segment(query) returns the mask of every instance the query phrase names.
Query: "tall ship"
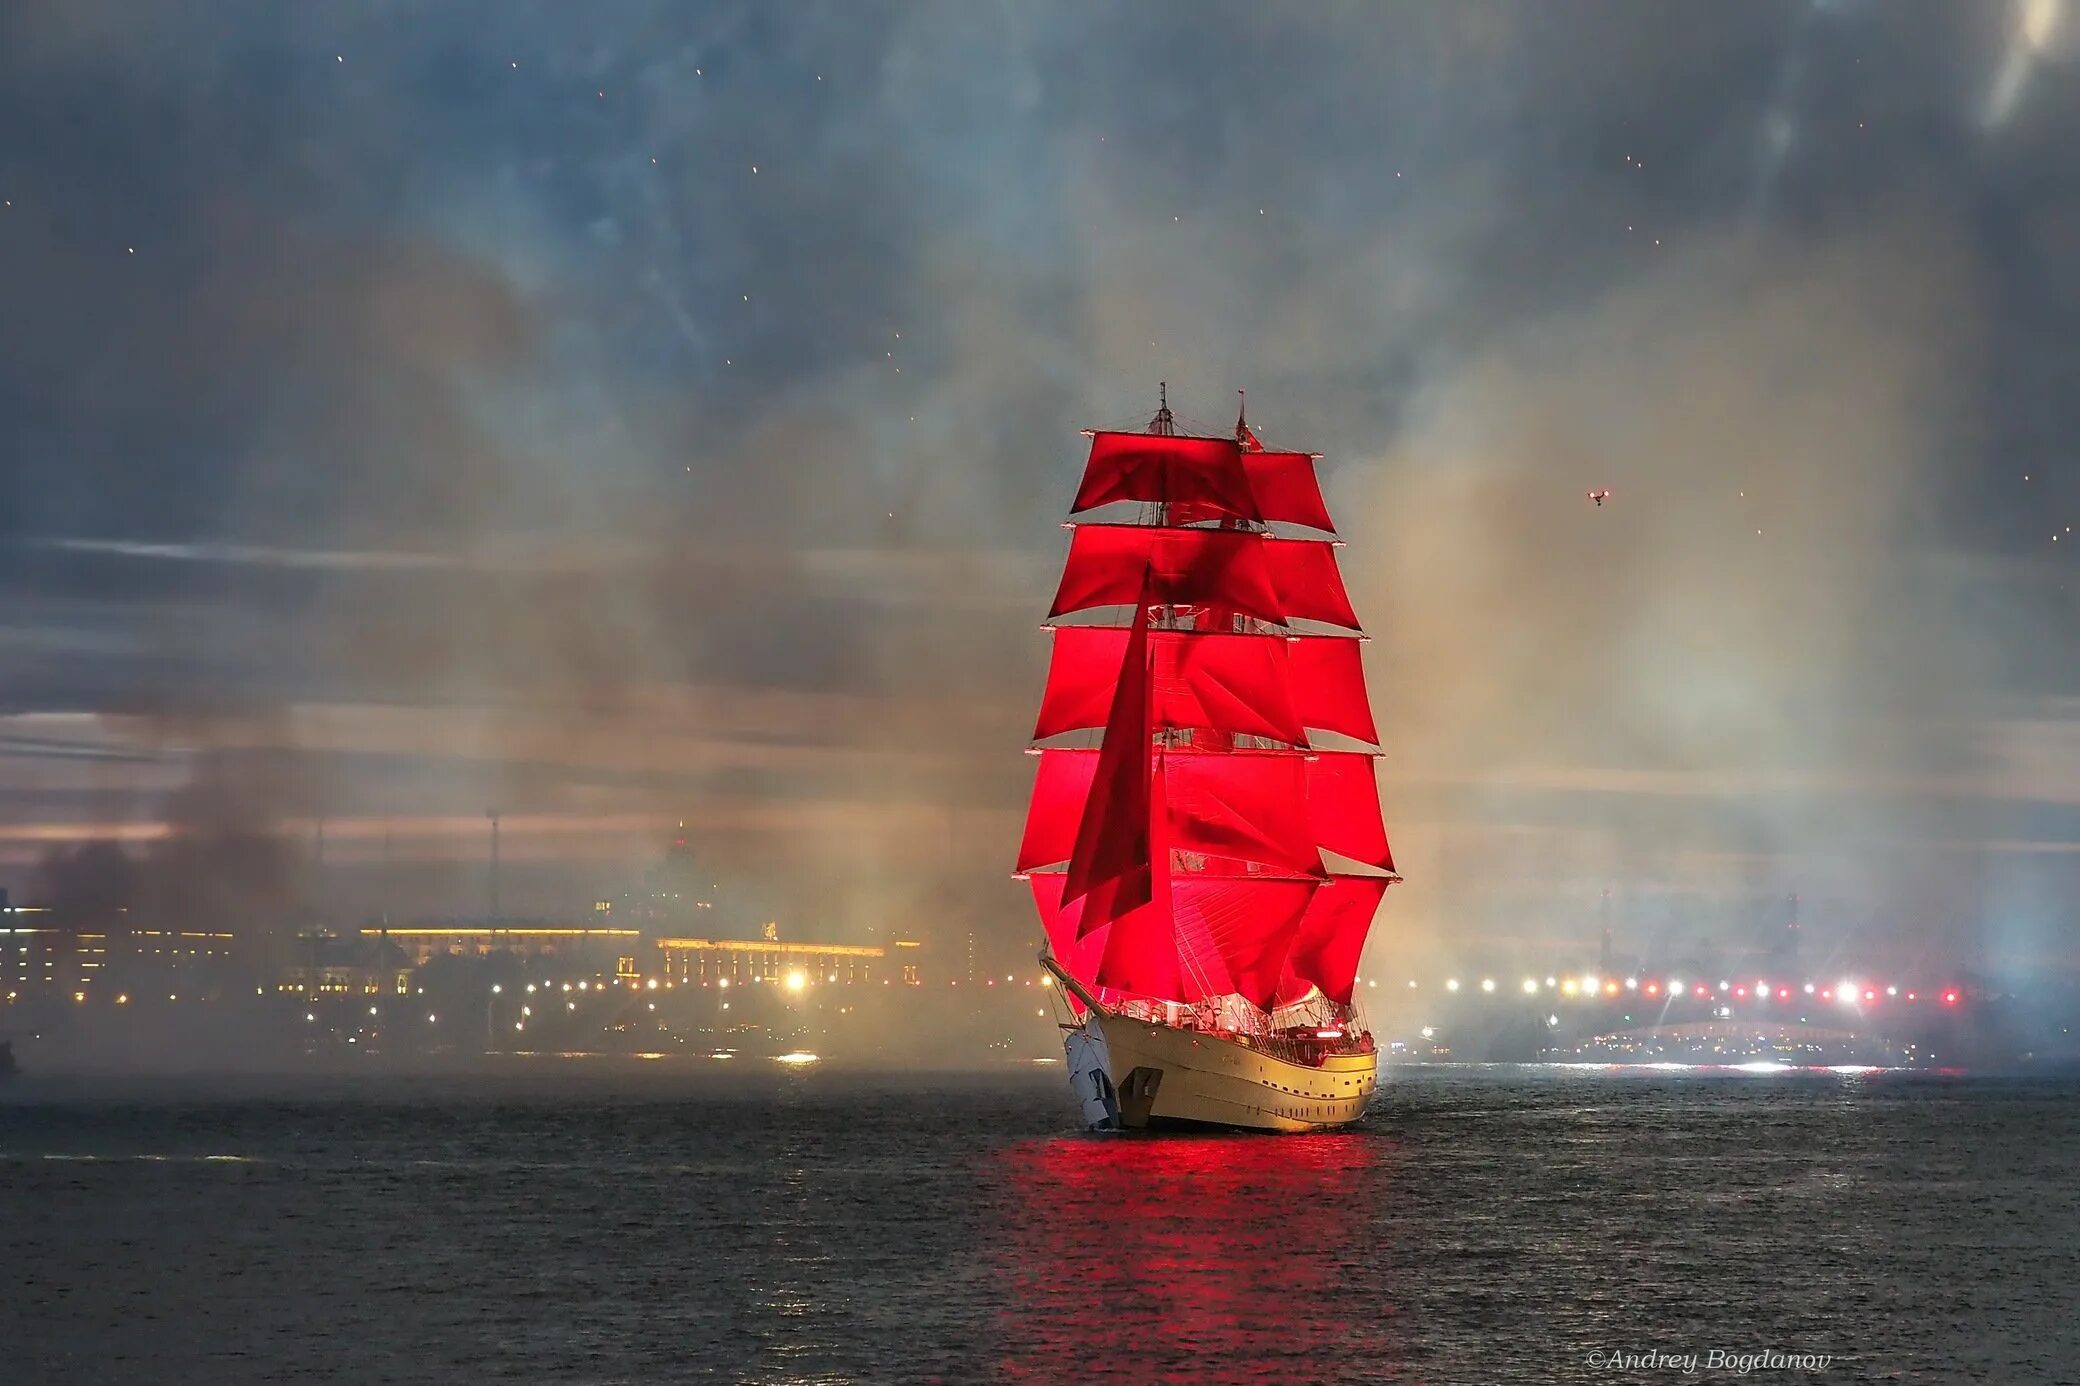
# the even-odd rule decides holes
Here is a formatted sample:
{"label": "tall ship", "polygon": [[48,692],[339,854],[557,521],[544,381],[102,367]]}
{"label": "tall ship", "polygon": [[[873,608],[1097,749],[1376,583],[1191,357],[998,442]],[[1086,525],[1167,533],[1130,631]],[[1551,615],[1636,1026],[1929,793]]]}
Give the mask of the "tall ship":
{"label": "tall ship", "polygon": [[1064,992],[1070,1019],[1062,1026],[1072,1086],[1091,1129],[1204,1126],[1292,1132],[1333,1128],[1358,1119],[1377,1084],[1377,1050],[1354,1001],[1356,970],[1369,928],[1395,873],[1374,774],[1378,739],[1360,665],[1362,634],[1335,561],[1336,540],[1309,452],[1266,450],[1240,410],[1232,436],[1180,433],[1164,391],[1145,432],[1089,431],[1089,457],[1066,526],[1072,532],[1064,571],[1049,614],[1051,662],[1029,753],[1039,762],[1016,873],[1029,882],[1046,936],[1041,961]]}

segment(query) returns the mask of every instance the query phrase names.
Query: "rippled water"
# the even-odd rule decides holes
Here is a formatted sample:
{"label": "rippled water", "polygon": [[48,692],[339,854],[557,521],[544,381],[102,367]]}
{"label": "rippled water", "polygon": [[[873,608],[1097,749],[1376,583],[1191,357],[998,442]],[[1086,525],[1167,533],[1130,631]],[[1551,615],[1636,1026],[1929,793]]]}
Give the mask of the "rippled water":
{"label": "rippled water", "polygon": [[[1093,1138],[1077,1135],[1058,1069],[916,1079],[751,1065],[736,1072],[579,1064],[466,1078],[27,1083],[0,1090],[0,1382],[1074,1380],[1519,1382],[1701,1379],[1711,1350],[1832,1355],[1821,1375],[1762,1368],[1757,1379],[2071,1381],[2080,1379],[2080,1085],[1891,1075],[1714,1075],[1521,1069],[1396,1072],[1361,1129],[1316,1137]],[[1697,1370],[1605,1364],[1624,1353],[1698,1354]]]}

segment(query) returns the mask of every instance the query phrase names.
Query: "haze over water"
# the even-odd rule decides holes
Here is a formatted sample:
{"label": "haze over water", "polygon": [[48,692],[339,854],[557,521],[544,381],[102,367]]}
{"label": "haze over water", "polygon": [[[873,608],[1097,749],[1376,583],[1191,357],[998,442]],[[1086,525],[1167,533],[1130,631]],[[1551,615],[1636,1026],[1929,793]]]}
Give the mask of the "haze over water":
{"label": "haze over water", "polygon": [[1594,1352],[1831,1354],[1825,1381],[2071,1381],[2080,1361],[2069,1292],[2080,1225],[2080,1090],[2071,1081],[1960,1079],[1897,1074],[1736,1076],[1532,1069],[1398,1071],[1360,1127],[1318,1137],[1110,1139],[1078,1135],[1057,1067],[917,1079],[759,1065],[731,1073],[597,1061],[460,1078],[25,1082],[0,1097],[0,1331],[11,1384],[129,1381],[453,1382],[1266,1380],[1460,1382],[1683,1380],[1592,1365]]}

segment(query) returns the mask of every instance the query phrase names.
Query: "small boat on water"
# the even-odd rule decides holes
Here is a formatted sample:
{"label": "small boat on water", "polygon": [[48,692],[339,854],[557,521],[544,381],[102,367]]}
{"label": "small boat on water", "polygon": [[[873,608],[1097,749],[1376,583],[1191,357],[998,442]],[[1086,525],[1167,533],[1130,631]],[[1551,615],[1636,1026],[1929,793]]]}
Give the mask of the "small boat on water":
{"label": "small boat on water", "polygon": [[[1367,933],[1394,873],[1375,780],[1377,737],[1359,660],[1360,631],[1336,564],[1334,534],[1309,453],[1266,450],[1242,415],[1230,436],[1179,433],[1165,394],[1145,432],[1095,432],[1072,515],[1126,502],[1139,506],[1135,522],[1074,520],[1065,570],[1050,612],[1051,664],[1030,751],[1039,765],[1016,873],[1030,883],[1048,942],[1041,958],[1071,1010],[1063,1032],[1071,1083],[1091,1129],[1205,1126],[1288,1132],[1333,1128],[1358,1119],[1377,1084],[1377,1050],[1354,1003],[1355,973]],[[1060,620],[1124,608],[1124,625]]]}

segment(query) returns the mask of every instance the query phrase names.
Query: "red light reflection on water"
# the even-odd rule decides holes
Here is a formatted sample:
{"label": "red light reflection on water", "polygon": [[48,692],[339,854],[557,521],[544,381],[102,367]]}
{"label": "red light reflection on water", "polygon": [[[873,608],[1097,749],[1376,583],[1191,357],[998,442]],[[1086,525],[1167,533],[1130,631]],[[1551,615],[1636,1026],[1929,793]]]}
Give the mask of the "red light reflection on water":
{"label": "red light reflection on water", "polygon": [[1125,1369],[1135,1380],[1329,1380],[1358,1363],[1383,1370],[1399,1359],[1391,1291],[1368,1266],[1390,1141],[1361,1131],[1303,1136],[1069,1138],[1028,1142],[1006,1149],[988,1175],[998,1187],[1005,1225],[998,1235],[1007,1377],[1052,1382]]}

